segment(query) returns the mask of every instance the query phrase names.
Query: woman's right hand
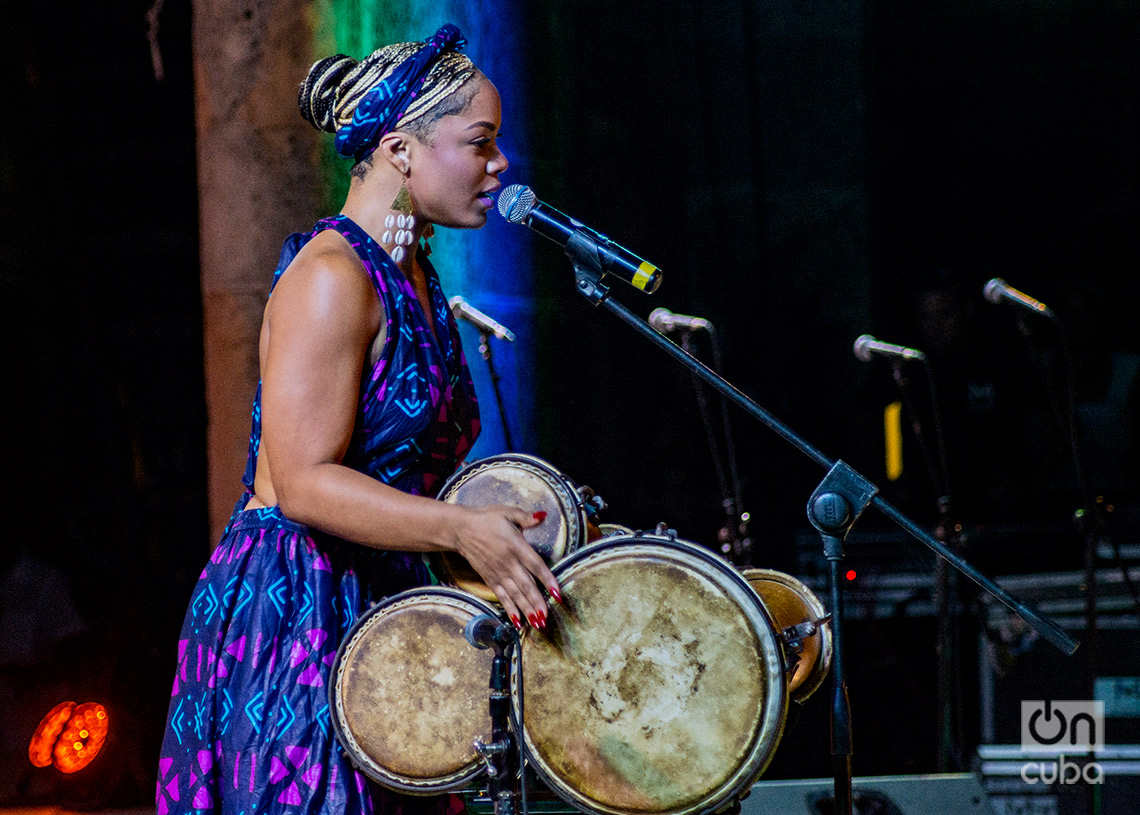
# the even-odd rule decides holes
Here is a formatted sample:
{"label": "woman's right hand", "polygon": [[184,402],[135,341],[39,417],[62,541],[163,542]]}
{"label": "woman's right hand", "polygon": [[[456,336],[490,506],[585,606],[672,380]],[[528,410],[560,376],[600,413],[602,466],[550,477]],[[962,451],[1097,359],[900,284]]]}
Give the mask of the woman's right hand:
{"label": "woman's right hand", "polygon": [[538,629],[545,627],[548,607],[540,585],[556,600],[560,600],[560,590],[556,579],[542,558],[522,535],[522,530],[538,526],[542,521],[542,516],[530,514],[516,507],[490,506],[482,508],[464,508],[457,527],[456,552],[464,558],[493,592],[516,628],[520,628],[523,621]]}

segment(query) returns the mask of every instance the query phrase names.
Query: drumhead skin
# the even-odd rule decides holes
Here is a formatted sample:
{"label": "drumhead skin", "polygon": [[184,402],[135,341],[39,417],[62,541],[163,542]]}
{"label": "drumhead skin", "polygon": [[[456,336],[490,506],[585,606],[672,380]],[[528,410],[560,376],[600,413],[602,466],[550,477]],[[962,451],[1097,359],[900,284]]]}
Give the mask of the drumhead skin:
{"label": "drumhead skin", "polygon": [[[817,596],[801,581],[788,574],[768,569],[751,568],[743,570],[743,575],[758,594],[772,618],[778,634],[785,629],[805,622],[821,620],[826,615],[826,611]],[[796,665],[789,676],[789,690],[791,699],[799,703],[806,701],[822,684],[829,670],[832,656],[832,643],[830,627],[822,623],[815,634],[802,639],[803,647]]]}
{"label": "drumhead skin", "polygon": [[[585,543],[587,520],[575,485],[548,463],[535,457],[522,454],[510,454],[484,458],[462,467],[445,482],[438,497],[445,502],[475,508],[496,505],[519,507],[528,513],[545,512],[547,517],[537,526],[523,530],[523,536],[548,564],[553,564]],[[431,558],[441,580],[491,602],[497,602],[497,597],[463,558],[452,553],[436,553]]]}
{"label": "drumhead skin", "polygon": [[741,575],[726,561],[702,547],[665,537],[639,536],[600,541],[566,558],[554,568],[565,602],[552,607],[545,631],[525,630],[516,659],[513,696],[516,716],[524,721],[523,744],[529,760],[548,787],[577,808],[590,813],[686,815],[716,811],[747,791],[767,766],[782,733],[787,707],[787,689],[779,642],[766,609]]}
{"label": "drumhead skin", "polygon": [[472,745],[477,736],[490,741],[489,684],[493,651],[473,647],[465,640],[466,623],[481,614],[503,617],[494,607],[462,591],[441,587],[410,590],[387,599],[361,617],[341,645],[334,664],[330,701],[336,733],[350,760],[365,774],[387,788],[407,793],[429,795],[460,788],[483,771],[484,764]]}

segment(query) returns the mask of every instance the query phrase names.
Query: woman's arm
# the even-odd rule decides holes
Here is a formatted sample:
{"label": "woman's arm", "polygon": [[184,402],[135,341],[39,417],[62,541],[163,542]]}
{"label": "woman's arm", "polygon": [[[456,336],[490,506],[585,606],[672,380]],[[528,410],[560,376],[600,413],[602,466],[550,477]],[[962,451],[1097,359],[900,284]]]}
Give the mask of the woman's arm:
{"label": "woman's arm", "polygon": [[276,285],[267,307],[262,376],[262,445],[278,504],[285,516],[333,535],[376,548],[412,551],[453,551],[465,558],[494,592],[511,618],[545,620],[546,602],[534,580],[557,591],[556,580],[542,559],[524,539],[520,530],[539,523],[518,508],[497,507],[473,509],[405,493],[341,464],[354,430],[362,368],[381,319],[381,306],[356,256],[318,238],[304,248]]}

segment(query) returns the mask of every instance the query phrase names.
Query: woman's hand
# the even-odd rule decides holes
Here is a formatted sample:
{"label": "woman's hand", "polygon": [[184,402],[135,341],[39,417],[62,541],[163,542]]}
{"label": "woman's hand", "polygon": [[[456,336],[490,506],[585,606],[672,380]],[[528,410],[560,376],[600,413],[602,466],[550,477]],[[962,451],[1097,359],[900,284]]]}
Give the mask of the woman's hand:
{"label": "woman's hand", "polygon": [[492,506],[483,508],[466,508],[457,525],[455,549],[483,579],[496,596],[516,628],[521,628],[523,619],[539,630],[545,626],[548,607],[540,585],[557,601],[561,599],[557,581],[543,559],[523,537],[521,530],[534,527],[542,522],[542,515],[532,515],[515,507]]}

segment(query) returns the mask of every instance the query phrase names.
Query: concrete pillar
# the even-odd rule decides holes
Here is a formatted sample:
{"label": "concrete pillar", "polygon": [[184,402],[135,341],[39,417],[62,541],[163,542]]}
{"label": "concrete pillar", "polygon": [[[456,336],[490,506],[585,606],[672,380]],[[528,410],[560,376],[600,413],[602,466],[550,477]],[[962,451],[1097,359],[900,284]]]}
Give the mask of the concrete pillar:
{"label": "concrete pillar", "polygon": [[258,377],[258,337],[264,303],[282,241],[291,232],[309,228],[318,216],[322,200],[319,133],[301,118],[297,108],[297,89],[313,60],[313,0],[194,0],[193,45],[195,80],[201,276],[204,311],[205,377],[208,417],[209,512],[212,541],[217,540],[240,493],[250,428],[250,411]]}

